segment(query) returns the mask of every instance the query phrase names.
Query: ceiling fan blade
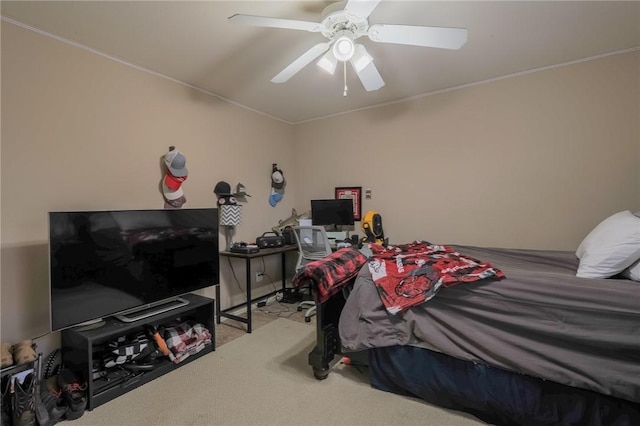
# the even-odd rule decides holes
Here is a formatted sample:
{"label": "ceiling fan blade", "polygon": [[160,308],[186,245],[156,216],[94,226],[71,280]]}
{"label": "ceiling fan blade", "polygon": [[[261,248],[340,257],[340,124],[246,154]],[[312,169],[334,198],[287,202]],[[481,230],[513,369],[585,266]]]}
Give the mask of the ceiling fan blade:
{"label": "ceiling fan blade", "polygon": [[348,0],[347,4],[346,4],[344,9],[347,14],[354,16],[358,18],[366,19],[372,12],[377,6],[380,0]]}
{"label": "ceiling fan blade", "polygon": [[325,42],[323,43],[318,43],[304,53],[290,64],[272,79],[271,82],[276,83],[283,83],[287,81],[303,68],[319,56],[329,49],[330,43]]}
{"label": "ceiling fan blade", "polygon": [[360,80],[364,87],[368,91],[374,91],[379,89],[385,85],[383,80],[373,62],[371,62],[357,74]]}
{"label": "ceiling fan blade", "polygon": [[368,35],[371,40],[376,42],[393,43],[420,46],[450,49],[459,49],[466,43],[468,31],[462,28],[435,27],[419,26],[398,25],[380,24],[374,24],[369,27]]}
{"label": "ceiling fan blade", "polygon": [[235,14],[227,19],[236,23],[257,26],[279,28],[301,30],[305,30],[311,32],[319,32],[321,28],[321,24],[316,22],[293,20],[268,17],[249,15]]}

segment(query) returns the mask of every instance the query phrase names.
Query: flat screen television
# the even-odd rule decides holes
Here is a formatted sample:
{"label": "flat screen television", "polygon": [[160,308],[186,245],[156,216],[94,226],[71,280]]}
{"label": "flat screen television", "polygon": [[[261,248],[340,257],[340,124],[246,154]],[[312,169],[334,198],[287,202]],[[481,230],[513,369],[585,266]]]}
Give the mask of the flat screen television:
{"label": "flat screen television", "polygon": [[214,208],[192,209],[93,211],[49,212],[49,245],[51,329],[55,331],[116,315],[124,321],[131,321],[181,306],[187,302],[178,296],[219,283],[218,216],[218,210]]}
{"label": "flat screen television", "polygon": [[316,200],[311,200],[311,213],[312,225],[329,226],[339,230],[341,226],[347,226],[354,225],[353,203],[353,199],[318,199]]}

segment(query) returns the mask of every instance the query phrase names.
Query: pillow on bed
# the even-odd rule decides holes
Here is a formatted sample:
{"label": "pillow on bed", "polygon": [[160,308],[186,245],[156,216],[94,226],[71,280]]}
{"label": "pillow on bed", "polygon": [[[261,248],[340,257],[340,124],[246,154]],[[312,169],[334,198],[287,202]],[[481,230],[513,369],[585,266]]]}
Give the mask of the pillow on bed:
{"label": "pillow on bed", "polygon": [[622,274],[625,277],[632,280],[640,282],[640,260],[639,260],[623,271]]}
{"label": "pillow on bed", "polygon": [[608,278],[621,272],[640,259],[640,218],[636,216],[627,210],[613,215],[604,220],[599,224],[586,236],[577,249],[576,254],[580,261],[576,276],[587,278]]}

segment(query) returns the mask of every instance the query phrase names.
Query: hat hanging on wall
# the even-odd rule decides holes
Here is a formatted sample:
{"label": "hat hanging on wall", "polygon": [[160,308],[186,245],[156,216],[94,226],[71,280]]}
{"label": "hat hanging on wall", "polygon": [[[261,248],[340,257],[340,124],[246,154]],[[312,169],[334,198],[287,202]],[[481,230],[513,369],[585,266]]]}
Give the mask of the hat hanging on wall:
{"label": "hat hanging on wall", "polygon": [[187,176],[178,177],[174,176],[168,171],[165,175],[164,182],[162,183],[172,190],[176,190],[180,188],[182,184],[187,178]]}
{"label": "hat hanging on wall", "polygon": [[165,201],[164,208],[181,208],[186,202],[182,185],[186,180],[188,176],[188,171],[186,167],[186,158],[180,151],[176,150],[174,146],[170,146],[168,151],[164,156],[164,163],[166,167],[166,171],[162,183],[162,193]]}
{"label": "hat hanging on wall", "polygon": [[165,156],[165,163],[169,171],[173,176],[178,177],[183,177],[188,175],[188,171],[186,167],[186,158],[180,151],[170,148],[170,150]]}
{"label": "hat hanging on wall", "polygon": [[246,192],[246,188],[242,183],[238,183],[236,187],[236,190],[234,194],[232,194],[236,197],[252,197]]}
{"label": "hat hanging on wall", "polygon": [[280,169],[278,169],[272,172],[272,187],[275,189],[283,189],[286,184],[283,173]]}
{"label": "hat hanging on wall", "polygon": [[284,195],[286,184],[286,182],[283,171],[277,166],[277,162],[272,164],[271,183],[271,194],[269,198],[269,203],[273,208],[281,201]]}
{"label": "hat hanging on wall", "polygon": [[231,188],[230,184],[224,181],[219,181],[214,187],[213,191],[217,197],[217,204],[221,206],[224,205],[237,205],[237,200],[231,192]]}
{"label": "hat hanging on wall", "polygon": [[178,187],[178,188],[174,190],[170,188],[169,188],[164,182],[162,186],[163,194],[164,198],[167,200],[175,200],[179,198],[184,196],[184,192],[182,188]]}
{"label": "hat hanging on wall", "polygon": [[219,181],[215,186],[213,192],[219,197],[224,196],[228,196],[232,195],[231,190],[231,185],[224,181]]}
{"label": "hat hanging on wall", "polygon": [[173,200],[169,200],[165,199],[164,208],[165,209],[178,209],[182,207],[186,202],[186,197],[182,196],[178,198]]}
{"label": "hat hanging on wall", "polygon": [[274,207],[281,201],[283,197],[282,194],[279,193],[272,189],[272,192],[269,198],[269,204],[273,207]]}

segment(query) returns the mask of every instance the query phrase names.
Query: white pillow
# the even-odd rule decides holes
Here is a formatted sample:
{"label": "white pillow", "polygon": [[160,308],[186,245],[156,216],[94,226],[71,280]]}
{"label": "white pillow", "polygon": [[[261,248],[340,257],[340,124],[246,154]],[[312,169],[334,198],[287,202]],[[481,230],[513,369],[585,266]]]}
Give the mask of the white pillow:
{"label": "white pillow", "polygon": [[640,259],[633,264],[622,272],[622,275],[627,278],[635,281],[639,281],[640,283]]}
{"label": "white pillow", "polygon": [[580,261],[576,276],[587,278],[608,278],[621,272],[635,262],[640,259],[640,219],[627,210],[608,217],[599,224],[586,236],[577,249],[576,254]]}

